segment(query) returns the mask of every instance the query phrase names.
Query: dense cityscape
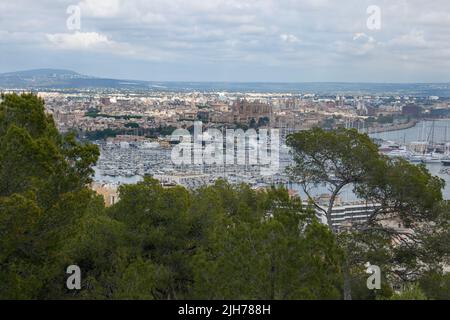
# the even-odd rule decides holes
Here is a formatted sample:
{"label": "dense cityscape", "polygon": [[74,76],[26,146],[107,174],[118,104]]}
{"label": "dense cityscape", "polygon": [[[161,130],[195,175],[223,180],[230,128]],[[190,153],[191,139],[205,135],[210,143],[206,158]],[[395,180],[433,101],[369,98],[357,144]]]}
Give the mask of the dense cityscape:
{"label": "dense cityscape", "polygon": [[[164,186],[179,185],[191,189],[214,184],[216,180],[223,179],[234,184],[247,183],[254,189],[266,188],[272,185],[282,185],[289,189],[290,194],[306,198],[300,187],[287,175],[286,168],[293,164],[293,158],[286,144],[286,137],[290,134],[318,127],[328,130],[343,128],[369,134],[379,146],[381,153],[391,157],[401,157],[413,163],[425,163],[446,181],[450,181],[450,115],[450,98],[436,96],[370,95],[336,95],[312,93],[222,92],[199,91],[177,92],[154,89],[148,92],[133,92],[136,90],[108,90],[102,89],[76,90],[68,94],[62,90],[47,89],[36,93],[46,102],[46,112],[54,118],[58,130],[63,133],[76,132],[80,139],[94,142],[100,149],[100,157],[97,163],[92,188],[105,197],[106,205],[112,205],[120,200],[118,190],[121,184],[136,183],[146,176],[157,178]],[[279,157],[281,166],[272,176],[260,175],[260,164],[250,164],[247,157],[245,164],[175,164],[171,157],[173,145],[171,134],[177,129],[183,128],[192,131],[195,122],[201,122],[204,130],[215,128],[223,131],[229,128],[242,129],[279,129],[281,146]],[[339,223],[349,223],[371,213],[374,207],[365,205],[349,190],[339,197],[339,207],[335,208]],[[326,188],[317,187],[312,193],[323,205],[330,196]],[[417,138],[408,133],[408,143],[404,130],[416,127]],[[384,133],[397,134],[397,139],[390,140],[382,138]],[[450,199],[450,192],[445,189],[444,198]],[[49,70],[49,74],[58,72]]]}

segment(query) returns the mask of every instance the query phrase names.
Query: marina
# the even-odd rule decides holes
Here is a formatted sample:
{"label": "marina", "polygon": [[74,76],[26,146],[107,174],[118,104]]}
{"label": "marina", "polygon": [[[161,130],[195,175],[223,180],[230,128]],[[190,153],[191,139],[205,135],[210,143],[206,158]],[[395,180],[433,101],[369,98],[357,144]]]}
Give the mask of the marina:
{"label": "marina", "polygon": [[450,199],[450,119],[443,120],[427,120],[419,122],[414,127],[402,130],[372,134],[371,133],[370,137],[381,143],[380,150],[389,157],[401,157],[413,163],[419,164],[421,163],[425,164],[430,173],[443,179],[447,183],[443,192],[444,199]]}
{"label": "marina", "polygon": [[246,183],[255,188],[276,184],[287,184],[289,180],[284,172],[286,167],[291,163],[291,157],[286,146],[280,148],[279,161],[280,169],[274,175],[265,175],[260,173],[267,165],[249,163],[248,155],[249,149],[246,150],[247,157],[244,161],[237,158],[242,155],[236,154],[235,164],[174,164],[171,158],[172,148],[158,144],[139,141],[133,142],[113,142],[96,142],[100,149],[101,155],[95,168],[95,182],[100,183],[124,184],[137,183],[146,176],[151,176],[158,179],[164,184],[177,184],[192,189],[212,184],[218,179],[223,179],[235,184]]}
{"label": "marina", "polygon": [[[291,181],[285,172],[285,168],[293,163],[288,148],[284,145],[280,150],[280,168],[276,174],[268,176],[261,175],[261,166],[248,164],[242,165],[199,164],[183,165],[175,165],[171,160],[171,147],[157,142],[140,141],[120,142],[109,141],[107,142],[97,142],[101,150],[101,155],[95,170],[94,180],[99,183],[126,184],[133,184],[142,180],[144,176],[153,176],[167,185],[181,185],[191,189],[213,184],[217,179],[224,179],[232,183],[247,183],[254,188],[266,187],[270,185],[284,185],[297,192],[300,196],[305,197],[300,187]],[[443,193],[445,199],[450,199],[450,140],[450,120],[444,121],[425,121],[417,123],[415,127],[404,130],[380,133],[370,135],[380,146],[380,152],[390,157],[401,157],[415,164],[424,163],[430,172],[446,181],[446,186]],[[343,200],[349,202],[358,200],[351,189],[347,188],[342,193]],[[311,193],[317,196],[327,193],[327,186],[319,186]]]}

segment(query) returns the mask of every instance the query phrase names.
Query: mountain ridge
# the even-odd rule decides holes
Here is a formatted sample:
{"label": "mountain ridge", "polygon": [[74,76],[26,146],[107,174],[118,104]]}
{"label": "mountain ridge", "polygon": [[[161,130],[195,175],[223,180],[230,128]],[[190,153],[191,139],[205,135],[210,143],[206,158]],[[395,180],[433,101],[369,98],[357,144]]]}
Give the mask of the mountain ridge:
{"label": "mountain ridge", "polygon": [[41,90],[49,89],[55,90],[105,89],[121,89],[141,91],[192,91],[217,92],[221,91],[228,92],[268,92],[291,93],[311,93],[335,95],[355,94],[360,95],[366,94],[379,95],[387,94],[392,95],[437,96],[450,98],[450,83],[382,83],[316,82],[289,83],[273,82],[214,82],[152,81],[104,78],[84,75],[74,71],[65,69],[40,68],[13,72],[0,73],[0,89]]}
{"label": "mountain ridge", "polygon": [[92,76],[84,75],[71,70],[65,69],[39,68],[41,69],[36,69],[24,70],[13,72],[0,73],[0,88],[9,89],[63,89],[72,88],[76,89],[89,88],[124,88],[132,86],[133,87],[147,87],[145,81],[124,80],[104,78]]}
{"label": "mountain ridge", "polygon": [[39,76],[55,74],[79,75],[80,76],[88,77],[89,76],[82,75],[74,71],[66,69],[43,68],[42,68],[37,68],[39,69],[34,69],[22,70],[10,72],[0,73],[0,76]]}

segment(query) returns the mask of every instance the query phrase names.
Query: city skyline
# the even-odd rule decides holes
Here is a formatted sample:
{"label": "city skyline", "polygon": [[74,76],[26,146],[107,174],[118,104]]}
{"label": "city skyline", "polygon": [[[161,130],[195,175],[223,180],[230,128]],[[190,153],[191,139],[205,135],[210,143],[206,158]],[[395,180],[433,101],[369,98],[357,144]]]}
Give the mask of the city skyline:
{"label": "city skyline", "polygon": [[[273,1],[267,0],[239,2],[218,0],[206,3],[195,1],[148,2],[111,0],[97,1],[20,1],[1,3],[0,18],[0,73],[42,68],[68,69],[84,74],[107,78],[155,81],[256,82],[298,83],[307,82],[422,83],[435,83],[450,82],[449,70],[450,36],[446,31],[450,25],[450,3],[438,1],[426,5],[415,0],[390,2],[350,1],[335,3],[327,0],[315,1]],[[80,9],[80,27],[68,28],[75,12],[72,6]],[[370,27],[370,19],[374,17],[373,5],[380,9],[379,26]]]}

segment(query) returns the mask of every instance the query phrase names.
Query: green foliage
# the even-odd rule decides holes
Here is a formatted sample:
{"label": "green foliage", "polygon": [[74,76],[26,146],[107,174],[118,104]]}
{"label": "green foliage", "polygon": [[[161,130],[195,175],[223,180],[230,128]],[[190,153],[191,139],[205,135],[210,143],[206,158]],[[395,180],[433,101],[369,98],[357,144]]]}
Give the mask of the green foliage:
{"label": "green foliage", "polygon": [[104,140],[111,137],[116,137],[117,135],[125,133],[126,132],[122,130],[118,130],[107,128],[108,129],[101,130],[89,131],[84,134],[86,138],[87,139],[91,141]]}
{"label": "green foliage", "polygon": [[[137,124],[125,125],[126,129],[114,129],[108,128],[103,130],[89,131],[85,132],[84,135],[85,138],[91,141],[102,140],[112,137],[113,138],[119,135],[135,134],[135,131],[129,128],[135,129],[140,126],[136,123]],[[166,136],[172,134],[176,128],[171,126],[160,126],[155,128],[142,129],[142,130],[146,137],[151,137]]]}
{"label": "green foliage", "polygon": [[334,118],[326,118],[322,123],[322,128],[329,130],[333,129],[335,127],[336,121]]}
{"label": "green foliage", "polygon": [[190,194],[183,188],[179,187],[168,189],[163,189],[158,181],[148,178],[136,185],[123,186],[120,190],[121,200],[117,205],[110,209],[109,215],[126,225],[127,235],[132,243],[137,259],[142,259],[145,263],[150,262],[154,263],[158,270],[165,270],[157,276],[165,279],[156,279],[162,284],[153,289],[153,298],[158,299],[182,298],[186,293],[190,278],[190,271],[188,267],[189,257],[193,249],[193,243],[190,231],[190,218],[188,214],[188,209],[190,202]]}
{"label": "green foliage", "polygon": [[432,271],[425,274],[419,281],[420,287],[423,292],[429,299],[436,300],[450,300],[450,273],[445,274],[439,271]]}
{"label": "green foliage", "polygon": [[140,126],[139,124],[134,122],[129,122],[131,123],[126,123],[125,126],[127,128],[139,128]]}
{"label": "green foliage", "polygon": [[378,117],[377,122],[383,124],[389,124],[393,123],[394,119],[395,118],[391,115],[387,115],[385,116],[383,115],[382,115]]}
{"label": "green foliage", "polygon": [[143,116],[133,115],[115,115],[103,114],[101,113],[97,110],[91,110],[85,113],[86,118],[87,117],[91,117],[93,118],[102,117],[107,118],[122,119],[126,120],[135,119],[141,119],[142,117]]}
{"label": "green foliage", "polygon": [[360,182],[366,175],[367,171],[372,165],[378,154],[378,148],[370,139],[367,135],[360,134],[355,130],[338,129],[333,131],[325,131],[319,128],[301,132],[288,136],[287,143],[293,150],[295,165],[290,171],[293,177],[303,183],[316,184],[326,182],[335,185],[354,183]]}
{"label": "green foliage", "polygon": [[[441,201],[442,181],[432,177],[424,167],[415,167],[399,160],[389,161],[377,155],[377,149],[368,138],[353,131],[324,132],[318,129],[289,138],[296,153],[297,166],[293,172],[304,181],[313,184],[325,181],[338,187],[343,184],[354,183],[360,196],[373,200],[385,199],[382,208],[396,208],[404,222],[415,227],[415,240],[421,246],[401,245],[393,247],[391,234],[372,226],[337,235],[329,227],[318,222],[314,212],[304,208],[299,198],[291,198],[284,188],[255,191],[245,184],[232,185],[220,180],[211,186],[189,191],[181,187],[163,188],[157,180],[149,178],[135,185],[127,185],[120,188],[120,202],[105,210],[103,200],[88,188],[99,153],[95,145],[79,143],[73,134],[63,136],[59,134],[50,116],[45,115],[44,102],[35,95],[4,95],[0,111],[0,299],[342,299],[344,276],[349,273],[356,299],[385,299],[393,296],[389,284],[394,276],[388,272],[383,274],[383,290],[375,292],[365,289],[366,274],[361,266],[367,260],[387,271],[397,266],[418,272],[420,288],[415,287],[401,294],[400,298],[420,298],[449,299],[448,276],[441,271],[448,262],[449,246],[449,206]],[[82,290],[69,291],[66,287],[66,267],[77,264],[82,270]],[[424,265],[428,267],[425,273],[419,268]]]}
{"label": "green foliage", "polygon": [[295,164],[287,169],[292,179],[300,184],[310,200],[318,206],[308,192],[311,188],[321,184],[326,184],[331,192],[331,196],[327,209],[321,209],[325,215],[330,228],[334,228],[331,224],[331,212],[336,198],[345,186],[352,185],[357,186],[365,181],[368,172],[379,163],[378,149],[368,136],[360,134],[355,130],[337,129],[333,131],[328,131],[318,128],[311,129],[313,130],[298,132],[287,137],[287,145],[292,148]]}
{"label": "green foliage", "polygon": [[410,285],[404,290],[400,293],[396,293],[389,299],[392,300],[427,300],[427,298],[420,288],[420,286],[416,284],[412,284],[414,285]]}
{"label": "green foliage", "polygon": [[380,157],[380,161],[374,162],[374,165],[367,172],[364,182],[355,189],[361,198],[376,202],[383,204],[383,212],[379,212],[379,215],[395,212],[407,227],[414,222],[433,220],[436,216],[436,212],[435,207],[442,202],[442,190],[445,184],[443,180],[437,177],[431,175],[424,165],[414,165],[403,159],[398,158],[390,159]]}
{"label": "green foliage", "polygon": [[258,120],[257,126],[258,128],[261,127],[266,126],[270,123],[270,119],[267,117],[260,117]]}
{"label": "green foliage", "polygon": [[71,136],[60,136],[51,117],[45,114],[43,101],[32,94],[17,95],[5,95],[0,107],[0,231],[2,246],[0,250],[0,298],[10,299],[35,298],[41,297],[53,277],[63,269],[62,248],[65,240],[76,233],[78,223],[87,210],[94,195],[85,185],[91,181],[92,167],[98,156],[98,149],[91,145],[81,145]]}
{"label": "green foliage", "polygon": [[[302,211],[300,201],[296,199],[291,200],[284,189],[273,189],[266,192],[256,192],[245,186],[232,187],[219,181],[215,186],[202,189],[197,193],[203,197],[209,195],[208,207],[203,207],[214,215],[209,222],[207,240],[195,255],[193,261],[194,271],[193,294],[196,299],[331,299],[340,297],[338,286],[340,278],[339,264],[340,253],[336,246],[334,238],[326,227],[319,224],[311,214]],[[210,206],[214,198],[225,206]],[[214,193],[222,195],[221,201]]]}
{"label": "green foliage", "polygon": [[[355,287],[353,278],[358,278],[361,271],[354,266],[362,266],[368,261],[381,267],[384,271],[386,279],[392,283],[416,281],[430,268],[442,268],[449,260],[449,207],[443,203],[442,196],[444,181],[431,175],[424,165],[417,166],[398,158],[388,158],[379,154],[377,146],[366,135],[360,134],[355,130],[340,129],[328,131],[317,128],[312,130],[294,134],[288,137],[287,143],[293,150],[295,165],[289,169],[291,176],[298,181],[307,194],[310,187],[325,183],[332,193],[328,205],[324,209],[309,195],[309,200],[324,214],[330,227],[337,235],[340,247],[344,252],[344,290],[346,298],[351,298],[351,286]],[[355,223],[345,230],[340,230],[331,224],[331,214],[335,201],[345,186],[350,186],[359,198],[370,204],[378,204],[365,223]],[[404,229],[393,227],[385,222],[400,224]]]}

